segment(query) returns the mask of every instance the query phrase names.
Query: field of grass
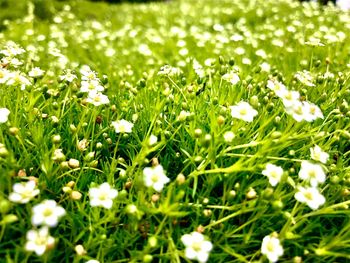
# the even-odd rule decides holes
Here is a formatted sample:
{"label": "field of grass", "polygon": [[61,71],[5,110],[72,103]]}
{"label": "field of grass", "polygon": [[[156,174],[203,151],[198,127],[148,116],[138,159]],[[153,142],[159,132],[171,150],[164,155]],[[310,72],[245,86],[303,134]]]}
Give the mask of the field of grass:
{"label": "field of grass", "polygon": [[350,64],[350,13],[334,7],[288,0],[175,0],[162,3],[112,5],[79,1],[55,3],[52,17],[40,18],[35,15],[34,5],[27,2],[22,11],[9,19],[0,21],[0,171],[0,262],[102,262],[350,262]]}

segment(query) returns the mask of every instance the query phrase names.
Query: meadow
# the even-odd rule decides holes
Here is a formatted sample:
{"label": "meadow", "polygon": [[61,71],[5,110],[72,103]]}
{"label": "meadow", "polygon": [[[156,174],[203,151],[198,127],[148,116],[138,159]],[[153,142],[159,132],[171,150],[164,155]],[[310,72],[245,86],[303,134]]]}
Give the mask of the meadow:
{"label": "meadow", "polygon": [[350,12],[334,6],[286,0],[174,0],[160,3],[110,5],[85,1],[53,2],[51,16],[39,16],[40,6],[24,0],[13,16],[10,9],[0,10],[0,172],[0,262],[89,262],[294,262],[350,262],[350,256],[350,69]]}

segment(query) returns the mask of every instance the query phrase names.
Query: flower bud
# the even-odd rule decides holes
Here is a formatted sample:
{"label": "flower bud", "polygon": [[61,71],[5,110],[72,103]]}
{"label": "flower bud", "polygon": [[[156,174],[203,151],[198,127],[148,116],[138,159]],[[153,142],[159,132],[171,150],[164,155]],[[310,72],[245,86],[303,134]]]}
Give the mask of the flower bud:
{"label": "flower bud", "polygon": [[73,169],[81,167],[80,166],[80,164],[78,160],[74,159],[69,159],[68,163],[69,167]]}
{"label": "flower bud", "polygon": [[71,199],[76,200],[80,200],[82,198],[82,194],[78,191],[72,191],[70,195]]}
{"label": "flower bud", "polygon": [[86,254],[87,253],[83,246],[81,245],[77,245],[75,246],[75,250],[77,254],[77,255],[81,256]]}

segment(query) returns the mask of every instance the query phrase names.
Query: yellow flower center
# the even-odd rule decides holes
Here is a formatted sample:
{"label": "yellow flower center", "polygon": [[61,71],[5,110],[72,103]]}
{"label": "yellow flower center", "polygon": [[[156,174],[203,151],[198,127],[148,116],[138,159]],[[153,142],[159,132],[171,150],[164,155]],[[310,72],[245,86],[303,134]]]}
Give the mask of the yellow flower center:
{"label": "yellow flower center", "polygon": [[53,213],[52,209],[48,208],[47,208],[43,211],[43,215],[46,217],[48,217],[52,215]]}
{"label": "yellow flower center", "polygon": [[152,182],[156,183],[157,181],[158,183],[159,178],[157,174],[152,174],[151,178]]}
{"label": "yellow flower center", "polygon": [[239,110],[240,115],[246,115],[247,113],[247,109],[243,109],[245,108]]}
{"label": "yellow flower center", "polygon": [[311,192],[307,192],[305,193],[304,194],[305,198],[309,200],[313,200],[313,196]]}
{"label": "yellow flower center", "polygon": [[274,250],[274,246],[272,242],[269,242],[267,245],[267,249],[269,252],[273,252]]}
{"label": "yellow flower center", "polygon": [[198,251],[196,252],[201,251],[201,246],[202,248],[201,243],[202,242],[194,242],[192,245],[193,250]]}

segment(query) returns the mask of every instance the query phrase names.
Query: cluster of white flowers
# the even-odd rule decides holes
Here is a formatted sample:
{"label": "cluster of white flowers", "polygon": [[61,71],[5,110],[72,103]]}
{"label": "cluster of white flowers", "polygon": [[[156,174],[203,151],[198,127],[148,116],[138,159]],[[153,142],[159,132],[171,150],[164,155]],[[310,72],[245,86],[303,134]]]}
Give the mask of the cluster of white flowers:
{"label": "cluster of white flowers", "polygon": [[109,100],[107,96],[103,94],[104,88],[101,84],[101,82],[94,71],[91,70],[89,66],[85,65],[80,69],[81,77],[81,86],[80,91],[84,93],[87,93],[87,97],[86,101],[89,103],[93,104],[94,106],[98,106],[109,103]]}
{"label": "cluster of white flowers", "polygon": [[[65,209],[60,206],[53,200],[44,200],[44,201],[32,207],[32,216],[31,220],[32,224],[36,227],[42,225],[41,229],[34,229],[27,232],[27,241],[24,248],[28,251],[33,251],[39,256],[49,249],[52,248],[55,242],[54,238],[49,235],[49,227],[53,227],[57,226],[59,219],[65,215],[66,213]],[[9,200],[13,202],[23,204],[27,203],[40,193],[40,191],[37,187],[36,182],[31,180],[32,181],[17,183],[13,185],[13,192],[9,196]]]}
{"label": "cluster of white flowers", "polygon": [[[17,57],[25,52],[25,50],[15,43],[11,41],[8,41],[5,46],[4,49],[0,50],[0,52],[3,56],[1,59],[2,68],[0,68],[0,84],[5,84],[9,86],[20,86],[22,91],[28,86],[32,84],[29,77],[23,72],[16,69],[24,63]],[[31,74],[35,73],[35,71],[38,73],[38,68],[35,70],[31,70]]]}
{"label": "cluster of white flowers", "polygon": [[173,67],[169,65],[165,65],[161,67],[157,74],[157,75],[162,76],[167,76],[172,77],[177,76],[181,74],[181,70],[179,68]]}
{"label": "cluster of white flowers", "polygon": [[[301,203],[305,203],[313,210],[315,210],[325,203],[325,198],[320,192],[318,188],[317,189],[318,185],[324,183],[326,179],[326,175],[323,168],[320,164],[316,164],[309,161],[302,161],[301,166],[299,173],[299,178],[311,185],[306,187],[300,186],[297,187],[298,191],[295,195],[295,199]],[[311,154],[311,158],[316,161],[318,161],[325,164],[330,156],[325,152],[317,145],[314,147],[310,149]]]}
{"label": "cluster of white flowers", "polygon": [[[49,233],[49,227],[53,227],[57,226],[59,219],[65,215],[66,213],[65,209],[60,206],[53,200],[45,200],[39,204],[34,206],[32,210],[33,215],[31,220],[33,225],[36,226],[42,225],[41,229],[34,229],[27,232],[27,241],[24,248],[28,251],[33,251],[39,256],[43,254],[54,246],[55,241],[53,237]],[[32,196],[34,192],[34,190],[31,195]]]}
{"label": "cluster of white flowers", "polygon": [[290,115],[297,121],[299,122],[304,120],[308,122],[311,122],[319,118],[324,118],[323,114],[320,108],[316,105],[310,102],[306,101],[301,101],[299,92],[292,90],[288,90],[284,84],[274,79],[272,79],[267,81],[267,87],[273,91],[274,91],[275,95],[282,99],[286,112]]}

